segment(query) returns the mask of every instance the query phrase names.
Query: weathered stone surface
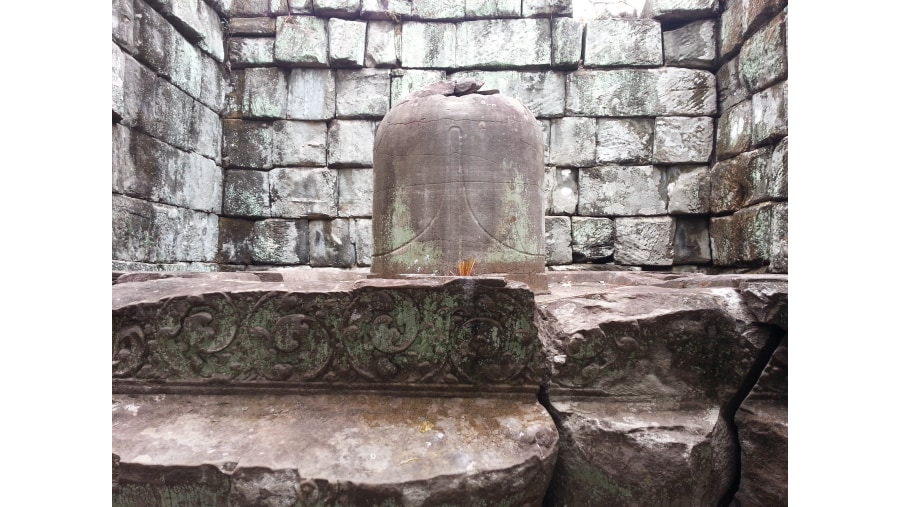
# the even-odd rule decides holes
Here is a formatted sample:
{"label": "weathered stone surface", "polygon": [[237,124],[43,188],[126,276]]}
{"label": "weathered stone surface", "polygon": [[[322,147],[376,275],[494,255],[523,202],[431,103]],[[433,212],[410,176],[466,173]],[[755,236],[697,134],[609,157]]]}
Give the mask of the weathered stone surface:
{"label": "weathered stone surface", "polygon": [[598,163],[610,162],[624,164],[645,164],[651,161],[653,148],[654,120],[647,118],[629,118],[625,119],[603,118],[597,118],[597,140],[596,159]]}
{"label": "weathered stone surface", "polygon": [[737,62],[738,58],[733,58],[722,65],[716,75],[716,83],[720,110],[723,111],[730,108],[736,104],[745,100],[750,97],[750,93],[739,76]]}
{"label": "weathered stone surface", "polygon": [[390,106],[389,102],[391,81],[389,69],[372,69],[366,68],[355,70],[336,70],[336,114],[338,118],[380,118],[387,114]]}
{"label": "weathered stone surface", "polygon": [[336,215],[337,194],[336,171],[332,169],[322,168],[273,168],[269,174],[272,216],[284,218],[329,217]]}
{"label": "weathered stone surface", "polygon": [[719,12],[719,2],[716,0],[647,0],[644,7],[644,17],[648,17],[663,20],[685,20],[705,18],[711,17],[715,14]]}
{"label": "weathered stone surface", "polygon": [[776,203],[773,208],[772,227],[772,242],[770,254],[771,260],[769,268],[772,272],[779,273],[788,273],[788,202]]}
{"label": "weathered stone surface", "polygon": [[281,265],[307,264],[309,260],[309,250],[308,237],[309,225],[307,220],[268,219],[254,222],[251,237],[251,257],[254,263]]}
{"label": "weathered stone surface", "polygon": [[221,20],[215,10],[202,0],[149,0],[148,3],[154,5],[158,11],[172,23],[178,30],[220,62],[224,60],[224,37]]}
{"label": "weathered stone surface", "polygon": [[741,49],[738,61],[738,67],[741,78],[751,92],[762,90],[779,81],[786,79],[788,71],[786,33],[786,15],[782,14],[773,19],[767,26],[750,37]]}
{"label": "weathered stone surface", "polygon": [[546,190],[548,201],[547,211],[551,214],[575,214],[577,208],[578,194],[577,169],[561,168],[550,167],[547,171],[547,176],[549,180]]}
{"label": "weathered stone surface", "polygon": [[283,71],[276,67],[266,67],[262,68],[249,68],[244,71],[244,89],[243,98],[244,102],[242,110],[245,118],[270,119],[285,118],[287,109],[287,81]]}
{"label": "weathered stone surface", "polygon": [[[774,326],[785,332],[788,330],[788,281],[786,277],[769,277],[741,280],[738,286],[742,297],[749,310],[752,314],[755,322]],[[756,399],[774,394],[787,397],[787,390],[786,373],[786,356],[783,361],[784,367],[780,366],[776,369],[768,368],[763,372],[747,399]]]}
{"label": "weathered stone surface", "polygon": [[402,24],[402,32],[401,43],[402,47],[401,54],[402,65],[407,68],[451,68],[456,66],[456,55],[457,25],[446,23],[406,22]]}
{"label": "weathered stone surface", "polygon": [[192,122],[190,126],[188,149],[193,151],[213,160],[218,164],[221,163],[221,158],[222,122],[217,113],[204,106],[198,102],[194,102]]}
{"label": "weathered stone surface", "polygon": [[561,72],[479,71],[464,71],[451,74],[453,79],[477,79],[485,82],[480,90],[497,90],[502,94],[519,100],[537,118],[559,117],[563,115],[565,100],[565,74]]}
{"label": "weathered stone surface", "polygon": [[370,21],[367,25],[365,55],[365,67],[389,67],[391,68],[400,66],[400,55],[399,55],[401,32],[401,25],[399,24],[387,21]]}
{"label": "weathered stone surface", "polygon": [[210,57],[203,56],[201,63],[201,87],[199,100],[214,112],[218,113],[222,111],[224,107],[225,85],[225,78],[222,71],[222,66]]}
{"label": "weathered stone surface", "polygon": [[253,228],[253,221],[241,219],[224,217],[219,217],[218,250],[219,254],[217,261],[221,263],[234,264],[252,264],[251,246],[250,242]]}
{"label": "weathered stone surface", "polygon": [[292,70],[289,78],[287,114],[289,119],[312,120],[326,120],[331,119],[335,116],[336,87],[334,71],[327,69],[315,69],[300,68]]}
{"label": "weathered stone surface", "polygon": [[766,185],[765,184],[766,191],[765,195],[760,197],[781,198],[787,199],[788,195],[788,139],[786,136],[774,149],[770,161],[767,174]]}
{"label": "weathered stone surface", "polygon": [[238,167],[262,169],[272,168],[272,133],[271,124],[267,122],[256,122],[237,120],[223,120],[223,167]]}
{"label": "weathered stone surface", "polygon": [[430,20],[462,20],[465,16],[465,4],[466,0],[413,0],[411,11],[411,18],[415,19]]}
{"label": "weathered stone surface", "polygon": [[519,17],[521,13],[521,0],[465,0],[465,19],[498,18]]}
{"label": "weathered stone surface", "polygon": [[[781,166],[770,164],[772,149],[768,147],[741,154],[735,158],[717,163],[713,166],[710,176],[710,207],[712,212],[717,213],[729,211],[735,211],[748,205],[775,197],[786,197],[786,190],[783,175],[777,172]],[[780,193],[784,187],[784,195],[774,195]]]}
{"label": "weathered stone surface", "polygon": [[673,264],[674,258],[675,220],[671,217],[624,217],[615,219],[615,259],[617,263],[626,265],[669,266]]}
{"label": "weathered stone surface", "polygon": [[337,171],[338,193],[337,216],[344,217],[372,217],[373,181],[374,176],[371,168],[353,168],[351,169],[341,169]]}
{"label": "weathered stone surface", "polygon": [[310,257],[309,262],[311,266],[323,266],[350,267],[355,264],[355,250],[351,235],[351,219],[335,219],[333,220],[315,220],[309,222],[309,251]]}
{"label": "weathered stone surface", "polygon": [[652,166],[603,166],[579,169],[579,197],[578,214],[584,216],[658,215],[666,213],[666,191],[664,174],[659,168]]}
{"label": "weathered stone surface", "polygon": [[361,17],[369,19],[392,20],[398,20],[402,17],[409,17],[413,9],[413,2],[410,0],[361,0],[361,4],[360,13]]}
{"label": "weathered stone surface", "polygon": [[686,165],[669,167],[667,174],[668,204],[667,210],[669,214],[701,214],[710,212],[709,199],[710,192],[709,171],[708,165]]}
{"label": "weathered stone surface", "polygon": [[[462,22],[456,25],[456,51],[455,66],[462,68],[504,68],[549,65],[551,40],[550,22],[546,19],[494,19]],[[406,52],[404,48],[404,62],[406,66]]]}
{"label": "weathered stone surface", "polygon": [[126,49],[132,50],[134,41],[134,0],[112,0],[112,39]]}
{"label": "weathered stone surface", "polygon": [[257,38],[233,37],[228,40],[228,47],[229,61],[232,68],[240,68],[252,66],[270,65],[275,62],[275,39],[270,37]]}
{"label": "weathered stone surface", "polygon": [[723,112],[718,124],[716,143],[716,156],[720,160],[734,156],[747,151],[750,147],[752,139],[752,103],[748,99]]}
{"label": "weathered stone surface", "polygon": [[396,69],[391,72],[391,106],[396,105],[407,95],[412,92],[431,84],[437,83],[446,80],[446,72],[442,70],[418,70]]}
{"label": "weathered stone surface", "polygon": [[351,239],[354,245],[355,258],[357,266],[370,266],[372,257],[373,246],[372,223],[372,219],[353,219],[351,222]]}
{"label": "weathered stone surface", "polygon": [[138,124],[141,113],[141,108],[144,101],[152,92],[157,78],[155,74],[126,53],[121,52],[121,73],[123,93],[122,97],[121,108],[118,112],[119,122],[129,127],[133,127]]}
{"label": "weathered stone surface", "polygon": [[373,163],[372,152],[375,136],[376,122],[361,120],[336,120],[330,123],[328,134],[327,159],[329,167],[372,167]]}
{"label": "weathered stone surface", "polygon": [[566,114],[580,116],[652,116],[671,115],[696,116],[716,114],[715,76],[703,70],[674,68],[654,69],[580,70],[567,74]]}
{"label": "weathered stone surface", "polygon": [[572,0],[522,0],[522,17],[541,17],[546,16],[571,17],[572,13]]}
{"label": "weathered stone surface", "polygon": [[132,130],[120,124],[113,124],[111,141],[112,153],[112,189],[113,193],[125,193],[125,190],[135,178],[136,172],[134,164],[134,157],[131,152],[132,134]]}
{"label": "weathered stone surface", "polygon": [[573,258],[572,247],[572,233],[571,218],[566,216],[551,216],[545,218],[544,235],[546,247],[546,264],[551,265],[570,264]]}
{"label": "weathered stone surface", "polygon": [[331,17],[352,18],[356,17],[360,9],[360,0],[312,0],[313,6],[313,11],[316,16],[325,17]]}
{"label": "weathered stone surface", "polygon": [[758,28],[762,26],[769,20],[774,17],[784,9],[788,4],[787,0],[747,0],[742,11],[742,25],[744,34],[748,34],[752,33]]}
{"label": "weathered stone surface", "polygon": [[223,105],[221,113],[223,119],[241,119],[243,114],[244,69],[234,69],[225,76],[223,84],[224,90]]}
{"label": "weathered stone surface", "polygon": [[588,21],[585,26],[584,65],[588,67],[607,66],[660,66],[663,62],[662,32],[658,21],[647,19],[637,19],[617,18]]}
{"label": "weathered stone surface", "polygon": [[749,264],[754,265],[766,263],[770,261],[772,238],[772,213],[774,205],[770,203],[766,203],[739,210],[732,215],[721,217],[715,217],[711,219],[710,229],[712,260],[715,265],[724,265],[728,266]]}
{"label": "weathered stone surface", "polygon": [[657,117],[655,125],[653,162],[662,164],[669,163],[705,163],[709,162],[713,146],[714,125],[712,117]]}
{"label": "weathered stone surface", "polygon": [[133,38],[134,44],[133,53],[136,58],[160,75],[170,77],[171,69],[171,56],[169,52],[175,48],[174,37],[181,37],[163,17],[143,1],[135,0],[133,8],[134,33]]}
{"label": "weathered stone surface", "polygon": [[364,63],[366,38],[366,22],[345,20],[337,18],[330,18],[327,23],[328,41],[328,62],[331,67],[362,67]]}
{"label": "weathered stone surface", "polygon": [[716,49],[716,22],[712,20],[700,20],[670,31],[663,32],[663,46],[665,50],[665,65],[670,66],[711,69],[715,65],[717,56]]}
{"label": "weathered stone surface", "polygon": [[675,220],[674,262],[678,264],[693,263],[709,263],[711,259],[708,219],[704,217],[697,217],[677,216]]}
{"label": "weathered stone surface", "polygon": [[224,188],[223,213],[227,215],[250,217],[267,217],[271,216],[269,173],[263,171],[239,170],[226,170],[224,174]]}
{"label": "weathered stone surface", "polygon": [[[290,14],[311,14],[313,11],[313,7],[312,0],[288,0],[289,10]],[[275,1],[273,0],[272,2],[274,5]]]}
{"label": "weathered stone surface", "polygon": [[232,36],[237,35],[264,36],[275,36],[276,32],[276,19],[268,17],[258,17],[256,18],[234,18],[229,21],[229,28]]}
{"label": "weathered stone surface", "polygon": [[269,0],[212,0],[212,2],[218,9],[229,17],[253,17],[264,16],[269,13]]}
{"label": "weathered stone surface", "polygon": [[719,52],[721,59],[730,58],[735,55],[740,48],[743,38],[745,32],[744,28],[745,8],[746,0],[724,0],[723,4],[724,8],[720,20],[720,27],[718,39]]}
{"label": "weathered stone surface", "polygon": [[550,163],[554,165],[582,167],[593,165],[595,159],[596,145],[596,122],[595,118],[579,117],[565,117],[551,120],[551,126]]}
{"label": "weathered stone surface", "polygon": [[572,239],[573,261],[578,262],[586,262],[606,260],[612,258],[614,251],[614,245],[615,233],[613,220],[608,218],[572,217]]}
{"label": "weathered stone surface", "polygon": [[551,64],[555,67],[575,68],[582,60],[582,41],[584,30],[584,23],[572,18],[563,17],[551,19]]}
{"label": "weathered stone surface", "polygon": [[217,216],[214,214],[154,203],[113,194],[112,199],[112,258],[140,262],[166,262],[189,261],[212,262],[215,257],[218,240]]}
{"label": "weathered stone surface", "polygon": [[313,67],[324,67],[328,65],[328,37],[325,19],[309,16],[279,16],[276,21],[276,35],[274,43],[274,57],[276,61],[294,66]]}
{"label": "weathered stone surface", "polygon": [[[218,142],[214,139],[220,133],[214,131],[219,122],[216,114],[164,79],[158,78],[143,82],[144,95],[137,98],[140,104],[135,123],[138,129],[169,144],[184,150],[202,150],[202,154],[214,159],[218,156]],[[130,109],[129,105],[124,106]]]}
{"label": "weathered stone surface", "polygon": [[287,121],[274,121],[272,132],[272,160],[274,166],[324,166],[326,162],[327,122]]}
{"label": "weathered stone surface", "polygon": [[126,111],[125,100],[125,56],[118,44],[112,42],[112,76],[111,105],[113,120],[115,122],[121,120]]}
{"label": "weathered stone surface", "polygon": [[776,140],[788,135],[788,82],[784,81],[753,95],[752,100],[753,121],[752,132],[752,140],[755,147],[770,141]]}

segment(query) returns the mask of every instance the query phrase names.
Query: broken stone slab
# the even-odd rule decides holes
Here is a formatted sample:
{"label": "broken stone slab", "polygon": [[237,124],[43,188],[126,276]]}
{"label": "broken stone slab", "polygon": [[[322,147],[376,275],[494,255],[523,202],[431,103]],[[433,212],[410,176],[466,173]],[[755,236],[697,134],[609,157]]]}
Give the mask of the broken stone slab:
{"label": "broken stone slab", "polygon": [[483,81],[482,90],[496,90],[501,94],[518,99],[536,118],[546,118],[559,117],[563,115],[565,103],[565,76],[562,72],[498,71],[464,71],[451,74],[451,79],[474,79]]}
{"label": "broken stone slab", "polygon": [[447,80],[446,71],[439,70],[397,69],[391,71],[391,107],[396,105],[405,100],[409,94],[426,86]]}
{"label": "broken stone slab", "polygon": [[584,63],[585,67],[622,66],[660,66],[663,62],[663,53],[662,34],[659,22],[651,19],[614,18],[587,21],[585,26]]}

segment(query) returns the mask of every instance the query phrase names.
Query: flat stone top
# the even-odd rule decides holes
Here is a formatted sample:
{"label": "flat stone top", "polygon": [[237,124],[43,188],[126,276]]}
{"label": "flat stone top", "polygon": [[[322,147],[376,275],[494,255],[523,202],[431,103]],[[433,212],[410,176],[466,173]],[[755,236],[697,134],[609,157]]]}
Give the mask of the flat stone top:
{"label": "flat stone top", "polygon": [[302,478],[372,483],[402,483],[450,475],[462,475],[506,469],[528,462],[543,462],[555,456],[558,435],[551,417],[536,401],[504,399],[426,398],[359,394],[287,395],[255,395],[115,395],[112,404],[113,452],[125,463],[166,466],[188,466],[213,465],[228,475],[241,468],[262,467],[272,470],[296,470]]}

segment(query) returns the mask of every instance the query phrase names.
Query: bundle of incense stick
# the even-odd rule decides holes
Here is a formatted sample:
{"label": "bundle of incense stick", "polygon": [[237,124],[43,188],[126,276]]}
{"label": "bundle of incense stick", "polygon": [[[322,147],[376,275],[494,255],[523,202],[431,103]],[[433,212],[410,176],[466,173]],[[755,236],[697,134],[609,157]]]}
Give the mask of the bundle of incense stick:
{"label": "bundle of incense stick", "polygon": [[469,258],[471,259],[458,261],[457,265],[458,267],[458,276],[471,276],[472,274],[475,261],[474,258]]}

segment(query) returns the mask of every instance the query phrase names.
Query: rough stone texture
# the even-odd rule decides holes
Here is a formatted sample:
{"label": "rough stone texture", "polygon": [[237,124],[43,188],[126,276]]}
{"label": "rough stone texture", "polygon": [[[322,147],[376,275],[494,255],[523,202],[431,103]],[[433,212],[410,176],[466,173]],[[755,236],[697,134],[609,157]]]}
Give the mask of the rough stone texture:
{"label": "rough stone texture", "polygon": [[327,124],[323,122],[287,121],[282,120],[273,122],[272,135],[272,154],[273,166],[325,166],[326,160]]}
{"label": "rough stone texture", "polygon": [[551,126],[550,163],[559,166],[582,167],[592,165],[595,160],[596,144],[596,122],[595,118],[579,117],[566,117],[558,119],[551,120]]}
{"label": "rough stone texture", "polygon": [[772,239],[772,213],[774,205],[767,203],[738,210],[732,216],[716,217],[711,218],[710,230],[712,258],[714,265],[757,265],[770,262],[770,258]]}
{"label": "rough stone texture", "polygon": [[769,268],[772,272],[781,273],[788,273],[788,202],[776,203],[773,208],[772,225],[772,242],[770,254],[771,260]]}
{"label": "rough stone texture", "polygon": [[354,245],[354,249],[357,266],[370,266],[372,257],[373,246],[372,223],[372,219],[353,219],[351,222],[351,239]]}
{"label": "rough stone texture", "polygon": [[[312,0],[287,0],[289,7],[289,12],[292,14],[311,14],[313,10]],[[275,0],[271,0],[271,4],[274,5],[279,2]],[[282,2],[285,0],[281,0]]]}
{"label": "rough stone texture", "polygon": [[788,81],[784,81],[753,95],[752,100],[753,123],[752,130],[752,140],[755,147],[770,141],[776,140],[788,135]]}
{"label": "rough stone texture", "polygon": [[479,71],[465,71],[452,74],[451,78],[456,80],[469,78],[483,81],[482,90],[497,90],[503,95],[517,99],[537,118],[559,117],[563,115],[565,100],[565,75],[560,72]]}
{"label": "rough stone texture", "polygon": [[654,120],[646,118],[629,118],[625,119],[603,118],[597,118],[597,140],[596,159],[597,163],[644,164],[649,163],[652,157],[654,126]]}
{"label": "rough stone texture", "polygon": [[336,171],[332,169],[322,168],[275,168],[270,171],[269,176],[272,216],[284,218],[298,218],[328,216],[335,216],[337,207],[337,194]]}
{"label": "rough stone texture", "polygon": [[385,21],[370,21],[367,26],[365,56],[365,67],[398,67],[400,63],[401,24]]}
{"label": "rough stone texture", "polygon": [[263,68],[249,68],[244,71],[243,116],[247,119],[270,119],[285,118],[287,110],[287,82],[284,72],[276,67],[265,67]]}
{"label": "rough stone texture", "polygon": [[221,63],[224,58],[224,35],[220,17],[211,6],[202,0],[153,0],[148,3],[154,4],[162,15],[166,17],[183,33],[192,41],[196,41],[198,47],[206,51]]}
{"label": "rough stone texture", "polygon": [[788,138],[786,137],[774,148],[768,168],[766,189],[767,189],[765,197],[788,199]]}
{"label": "rough stone texture", "polygon": [[224,13],[227,17],[250,17],[263,16],[269,13],[269,0],[212,0],[212,4],[217,7],[219,11]]}
{"label": "rough stone texture", "polygon": [[253,228],[253,221],[248,220],[224,217],[220,217],[218,238],[219,242],[218,249],[219,254],[217,261],[221,263],[232,264],[248,264],[252,263],[251,247],[252,247],[250,240]]}
{"label": "rough stone texture", "polygon": [[[550,156],[550,140],[551,124],[551,120],[545,119],[537,119],[540,126],[543,140],[543,146],[544,164],[549,166]],[[548,203],[549,206],[549,200]]]}
{"label": "rough stone texture", "polygon": [[695,263],[710,263],[711,257],[709,234],[709,223],[706,217],[697,217],[677,216],[675,220],[674,262],[678,264]]}
{"label": "rough stone texture", "polygon": [[309,225],[307,220],[266,219],[254,223],[250,241],[251,245],[251,257],[254,263],[282,265],[309,264],[309,250],[308,237]]}
{"label": "rough stone texture", "polygon": [[718,40],[720,59],[730,58],[735,55],[740,48],[743,41],[744,31],[744,13],[746,0],[723,0],[723,11],[719,21],[720,25]]}
{"label": "rough stone texture", "polygon": [[328,65],[328,37],[325,19],[309,16],[279,16],[276,21],[276,35],[274,43],[274,58],[279,62],[295,66],[312,67],[324,67]]}
{"label": "rough stone texture", "polygon": [[134,38],[134,26],[135,22],[134,15],[134,0],[112,0],[112,37],[113,41],[119,43],[126,49],[131,50],[133,46]]}
{"label": "rough stone texture", "polygon": [[157,78],[153,72],[149,70],[128,54],[121,52],[121,73],[123,92],[123,99],[119,113],[121,123],[132,128],[138,124],[141,113],[142,104],[152,91]]}
{"label": "rough stone texture", "polygon": [[663,20],[685,20],[705,18],[711,17],[715,14],[719,12],[719,0],[647,0],[644,6],[644,17],[648,17]]}
{"label": "rough stone texture", "polygon": [[252,66],[271,65],[275,62],[275,43],[276,39],[268,37],[260,38],[233,37],[228,39],[228,49],[229,61],[232,68],[240,68]]}
{"label": "rough stone texture", "polygon": [[617,218],[615,220],[615,258],[618,263],[627,265],[650,266],[669,266],[673,264],[674,258],[675,220],[671,217],[643,217],[639,218],[627,217]]}
{"label": "rough stone texture", "polygon": [[324,120],[331,119],[335,116],[336,87],[334,71],[326,69],[315,69],[300,68],[292,70],[289,78],[287,114],[289,119],[310,120]]}
{"label": "rough stone texture", "polygon": [[581,50],[585,24],[572,18],[563,17],[551,19],[551,64],[555,67],[575,68],[582,60],[582,54]]}
{"label": "rough stone texture", "polygon": [[269,191],[269,173],[263,171],[249,170],[226,170],[224,177],[223,213],[227,215],[249,217],[269,217],[271,213]]}
{"label": "rough stone texture", "polygon": [[659,22],[647,19],[614,18],[587,21],[585,28],[584,61],[585,67],[612,66],[658,66],[663,64],[663,53],[662,34]]}
{"label": "rough stone texture", "polygon": [[413,1],[410,17],[414,19],[431,20],[455,21],[464,19],[465,15],[465,0],[443,0],[441,1],[427,0],[425,1]]}
{"label": "rough stone texture", "polygon": [[720,160],[745,152],[750,148],[752,139],[752,103],[748,99],[723,112],[719,120],[716,139],[716,157]]}
{"label": "rough stone texture", "polygon": [[267,17],[257,17],[255,18],[232,18],[229,22],[229,27],[232,36],[237,35],[262,36],[275,36],[276,32],[276,19]]}
{"label": "rough stone texture", "polygon": [[741,154],[735,158],[714,164],[710,176],[710,207],[712,212],[717,213],[737,210],[751,204],[774,198],[786,198],[786,176],[780,170],[782,166],[777,163],[773,166],[771,162],[772,148],[767,147]]}
{"label": "rough stone texture", "polygon": [[359,13],[360,7],[360,0],[312,0],[313,6],[313,11],[317,16],[324,17],[329,17],[333,16],[347,18],[353,18]]}
{"label": "rough stone texture", "polygon": [[337,171],[338,196],[337,211],[337,216],[344,217],[372,217],[373,183],[373,170],[368,168],[341,169]]}
{"label": "rough stone texture", "polygon": [[712,20],[702,20],[691,23],[679,28],[663,33],[663,46],[665,53],[665,65],[670,66],[710,69],[715,65],[717,56],[716,49],[716,22]]}
{"label": "rough stone texture", "polygon": [[446,72],[442,70],[418,70],[396,69],[391,72],[391,102],[392,106],[398,104],[410,93],[431,84],[446,80]]}
{"label": "rough stone texture", "polygon": [[668,204],[667,210],[669,214],[701,214],[710,212],[709,199],[710,192],[709,167],[705,165],[686,165],[670,167],[667,174]]}
{"label": "rough stone texture", "polygon": [[615,232],[613,219],[604,218],[572,217],[572,239],[573,261],[578,262],[586,262],[608,260],[613,257]]}
{"label": "rough stone texture", "polygon": [[402,17],[409,17],[413,10],[413,2],[410,0],[361,0],[360,14],[362,18],[383,20],[392,19],[399,19]]}
{"label": "rough stone texture", "polygon": [[445,23],[406,22],[402,24],[401,51],[402,65],[407,68],[451,68],[456,66],[456,56],[457,24]]}
{"label": "rough stone texture", "polygon": [[225,78],[222,71],[222,66],[211,58],[203,56],[201,64],[202,69],[201,82],[201,90],[199,98],[197,99],[215,112],[221,112],[224,106],[225,82]]}
{"label": "rough stone texture", "polygon": [[545,16],[566,17],[571,17],[573,12],[572,7],[572,0],[522,0],[522,17],[541,17]]}
{"label": "rough stone texture", "polygon": [[465,0],[465,19],[500,18],[519,17],[521,13],[521,0]]}
{"label": "rough stone texture", "polygon": [[573,168],[556,168],[552,167],[547,170],[546,174],[549,181],[545,190],[548,201],[548,205],[546,211],[550,214],[575,214],[578,202],[578,170]]}
{"label": "rough stone texture", "polygon": [[352,21],[336,18],[332,18],[327,21],[328,43],[328,59],[330,67],[362,67],[365,59],[366,31],[367,25],[365,21]]}
{"label": "rough stone texture", "polygon": [[786,15],[782,14],[775,18],[765,27],[750,37],[741,49],[738,61],[738,67],[741,78],[752,93],[764,89],[776,82],[786,79],[788,71],[786,35]]}
{"label": "rough stone texture", "polygon": [[714,132],[713,119],[709,117],[657,117],[655,129],[653,162],[662,164],[669,163],[705,163],[709,162],[713,146],[713,136]]}
{"label": "rough stone texture", "polygon": [[695,116],[716,114],[715,76],[703,70],[674,68],[655,69],[580,70],[567,74],[566,114],[578,116],[663,116],[672,115]]}
{"label": "rough stone texture", "polygon": [[366,69],[355,70],[336,70],[336,115],[340,118],[382,118],[388,111],[390,106],[389,102],[390,92],[390,71],[386,69]]}
{"label": "rough stone texture", "polygon": [[125,80],[124,76],[125,68],[125,56],[118,44],[112,42],[112,80],[111,101],[113,118],[114,122],[121,120],[126,111],[125,100]]}
{"label": "rough stone texture", "polygon": [[165,262],[188,261],[210,262],[214,260],[218,241],[217,217],[213,214],[149,202],[113,194],[112,199],[112,258],[140,262]]}
{"label": "rough stone texture", "polygon": [[578,214],[584,216],[658,215],[666,213],[666,191],[664,174],[659,168],[652,166],[603,166],[599,167],[583,168],[579,170],[579,197]]}
{"label": "rough stone texture", "polygon": [[743,4],[742,15],[742,25],[744,34],[749,34],[754,32],[766,22],[784,9],[788,4],[787,0],[748,0]]}
{"label": "rough stone texture", "polygon": [[550,217],[544,217],[545,225],[546,263],[548,265],[570,264],[573,260],[572,241],[572,231],[571,218],[562,216],[552,216]]}
{"label": "rough stone texture", "polygon": [[224,76],[223,91],[223,106],[221,112],[222,119],[241,119],[243,115],[243,110],[244,70],[240,69],[235,69]]}
{"label": "rough stone texture", "polygon": [[238,120],[223,120],[223,166],[228,167],[238,167],[264,169],[272,168],[272,133],[271,124],[267,122],[254,122]]}
{"label": "rough stone texture", "polygon": [[[551,33],[549,19],[495,19],[463,22],[456,25],[456,66],[460,68],[509,68],[533,66],[550,64]],[[404,62],[407,55],[404,49]]]}
{"label": "rough stone texture", "polygon": [[311,266],[323,266],[350,267],[355,264],[355,250],[351,235],[351,221],[347,219],[336,219],[332,220],[315,220],[309,222],[309,252],[310,258],[309,262]]}
{"label": "rough stone texture", "polygon": [[327,158],[329,167],[373,167],[372,149],[374,143],[376,124],[375,122],[360,120],[335,120],[329,125],[328,136]]}
{"label": "rough stone texture", "polygon": [[716,75],[716,83],[718,96],[719,108],[723,111],[730,108],[736,104],[745,100],[750,97],[750,93],[740,78],[738,71],[738,58],[733,58],[722,65]]}

